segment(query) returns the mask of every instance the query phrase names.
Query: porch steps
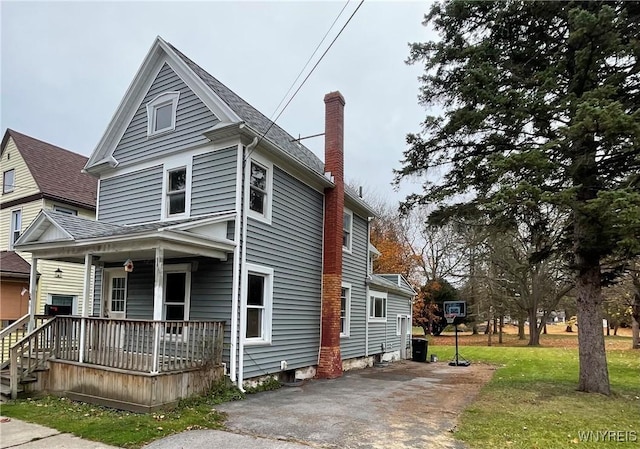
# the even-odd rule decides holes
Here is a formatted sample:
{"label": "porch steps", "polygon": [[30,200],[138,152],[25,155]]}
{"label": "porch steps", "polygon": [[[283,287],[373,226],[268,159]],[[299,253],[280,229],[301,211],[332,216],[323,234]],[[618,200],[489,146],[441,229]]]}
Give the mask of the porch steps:
{"label": "porch steps", "polygon": [[[0,371],[0,396],[3,400],[11,398],[10,379],[10,375],[8,369]],[[37,377],[34,375],[30,375],[25,378],[18,386],[18,396],[23,396],[25,391],[24,384],[32,383],[37,381]]]}

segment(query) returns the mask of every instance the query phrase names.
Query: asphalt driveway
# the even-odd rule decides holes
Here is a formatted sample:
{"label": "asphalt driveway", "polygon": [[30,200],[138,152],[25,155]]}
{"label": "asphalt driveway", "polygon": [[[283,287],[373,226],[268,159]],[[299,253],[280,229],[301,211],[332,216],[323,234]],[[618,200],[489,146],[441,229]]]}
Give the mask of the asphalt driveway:
{"label": "asphalt driveway", "polygon": [[282,388],[278,390],[251,395],[244,401],[226,403],[215,408],[228,414],[227,428],[235,434],[225,436],[224,432],[208,431],[187,432],[152,443],[148,448],[180,447],[201,448],[227,447],[239,437],[250,438],[243,444],[254,449],[265,447],[295,447],[409,449],[426,448],[448,448],[462,449],[466,446],[452,438],[458,415],[477,394],[480,388],[494,374],[491,367],[474,364],[468,367],[450,367],[446,362],[428,363],[401,361],[384,367],[350,371],[335,380],[311,380],[300,386]]}

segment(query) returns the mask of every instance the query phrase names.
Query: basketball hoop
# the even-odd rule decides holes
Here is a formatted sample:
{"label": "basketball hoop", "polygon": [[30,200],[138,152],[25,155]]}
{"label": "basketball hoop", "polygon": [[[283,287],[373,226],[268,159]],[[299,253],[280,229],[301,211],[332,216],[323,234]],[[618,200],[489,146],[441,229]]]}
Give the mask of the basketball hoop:
{"label": "basketball hoop", "polygon": [[453,324],[455,319],[458,316],[455,314],[447,313],[446,315],[445,313],[445,318],[448,324]]}

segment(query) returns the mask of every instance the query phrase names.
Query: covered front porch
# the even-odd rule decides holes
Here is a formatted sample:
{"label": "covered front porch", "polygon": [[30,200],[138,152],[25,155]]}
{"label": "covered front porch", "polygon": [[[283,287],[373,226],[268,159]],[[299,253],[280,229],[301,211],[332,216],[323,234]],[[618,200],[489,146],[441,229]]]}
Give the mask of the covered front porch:
{"label": "covered front porch", "polygon": [[128,226],[119,226],[96,222],[43,210],[17,243],[22,250],[33,254],[32,271],[37,269],[38,261],[43,259],[84,263],[84,298],[92,298],[83,304],[81,316],[58,316],[35,330],[33,304],[29,308],[31,334],[12,349],[12,379],[16,378],[15,389],[21,378],[47,366],[47,375],[39,375],[32,388],[127,409],[149,410],[204,391],[214,379],[222,377],[225,322],[230,320],[234,242],[226,238],[228,223],[235,215],[231,214],[175,222]]}

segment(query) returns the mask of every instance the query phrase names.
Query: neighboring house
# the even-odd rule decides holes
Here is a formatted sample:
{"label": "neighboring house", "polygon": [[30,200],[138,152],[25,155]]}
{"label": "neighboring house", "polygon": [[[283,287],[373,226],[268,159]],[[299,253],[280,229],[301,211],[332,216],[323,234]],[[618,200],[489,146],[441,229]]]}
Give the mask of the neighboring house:
{"label": "neighboring house", "polygon": [[[370,262],[377,252],[369,243],[369,222],[375,211],[355,193],[343,185],[343,98],[337,91],[326,95],[325,162],[172,46],[157,38],[84,170],[99,178],[97,217],[95,222],[53,211],[43,211],[19,240],[19,248],[43,259],[85,261],[86,273],[96,266],[96,282],[93,309],[85,314],[86,334],[99,335],[98,323],[120,323],[113,352],[136,346],[135,354],[146,353],[155,360],[147,373],[158,373],[202,342],[194,330],[195,323],[224,322],[224,349],[222,357],[228,376],[242,387],[244,381],[270,375],[333,378],[349,367],[371,365],[375,361],[407,357],[411,324],[411,300],[415,293],[400,275],[373,275]],[[137,333],[124,327],[137,320],[141,329],[150,320],[163,326]],[[79,362],[99,349],[98,345],[80,343],[86,350]],[[82,386],[70,381],[59,390],[78,391]],[[123,387],[100,394],[118,396]]]}
{"label": "neighboring house", "polygon": [[[25,314],[30,295],[22,289],[29,286],[31,254],[14,250],[14,243],[42,209],[89,219],[94,219],[97,183],[94,177],[81,172],[88,158],[9,129],[4,134],[1,146],[2,193],[0,197],[0,249],[3,253],[0,269],[0,318],[4,326]],[[83,266],[59,261],[43,261],[39,264],[35,312],[41,315],[46,304],[70,306],[72,313],[81,313],[83,301]]]}
{"label": "neighboring house", "polygon": [[30,264],[15,252],[2,250],[0,253],[0,316],[1,324],[0,328],[3,328],[27,314],[28,312],[29,295],[28,295],[30,272]]}

